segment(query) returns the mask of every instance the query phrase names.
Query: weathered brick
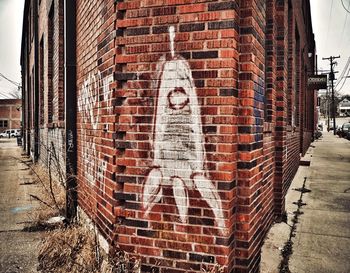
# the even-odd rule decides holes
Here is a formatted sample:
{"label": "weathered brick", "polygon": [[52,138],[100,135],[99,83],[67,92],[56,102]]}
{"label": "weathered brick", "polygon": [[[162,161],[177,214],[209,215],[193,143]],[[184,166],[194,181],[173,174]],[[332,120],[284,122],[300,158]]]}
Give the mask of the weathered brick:
{"label": "weathered brick", "polygon": [[217,22],[209,22],[208,24],[208,28],[209,30],[220,29],[236,29],[234,30],[238,31],[238,26],[236,22],[237,21],[221,21]]}
{"label": "weathered brick", "polygon": [[213,3],[209,3],[208,5],[208,9],[209,11],[224,10],[228,10],[232,9],[237,10],[238,8],[238,6],[237,1],[227,1],[225,2]]}
{"label": "weathered brick", "polygon": [[213,256],[206,255],[202,255],[194,253],[189,253],[189,256],[190,260],[195,261],[209,263],[214,263],[215,259],[215,257]]}
{"label": "weathered brick", "polygon": [[[118,230],[119,237],[112,240],[122,250],[142,256],[142,270],[146,272],[201,272],[203,262],[211,268],[215,263],[224,266],[225,272],[258,272],[261,243],[275,216],[283,213],[285,194],[298,166],[300,151],[304,152],[310,143],[312,132],[312,92],[306,92],[305,65],[311,61],[302,54],[302,47],[313,41],[310,19],[301,8],[295,9],[293,1],[225,1],[149,0],[137,1],[101,1],[91,6],[77,0],[77,59],[76,64],[78,112],[77,117],[78,190],[78,204],[94,221],[100,233],[111,243],[111,236]],[[50,15],[49,7],[41,0],[38,18],[39,60],[49,60],[33,71],[34,39],[29,37],[28,29],[24,29],[24,44],[31,57],[23,68],[23,88],[27,98],[34,97],[33,90],[40,90],[40,139],[55,145],[65,165],[64,110],[63,7],[60,0],[53,0],[54,16]],[[195,155],[199,152],[193,148],[198,141],[204,150],[200,152],[202,169],[192,175],[188,180],[204,175],[214,195],[209,203],[197,182],[195,189],[185,189],[190,204],[186,215],[181,217],[177,206],[179,186],[175,188],[163,178],[161,191],[157,186],[147,189],[146,182],[151,170],[164,169],[155,149],[156,125],[161,119],[166,130],[172,130],[169,139],[177,135],[179,139],[170,151],[163,147],[161,153],[170,158],[171,172],[182,178],[184,166],[192,166],[186,154]],[[193,88],[189,97],[188,90],[172,86],[174,93],[164,94],[164,105],[157,105],[165,90],[159,90],[161,78],[174,76],[173,82],[168,78],[167,85],[183,81]],[[161,197],[145,215],[147,190],[155,194],[162,193]],[[25,113],[24,125],[27,142],[34,128],[29,113]],[[164,69],[169,61],[181,65],[164,74]],[[173,53],[168,30],[171,26],[175,28]],[[169,118],[166,111],[170,101],[177,112]],[[41,145],[40,162],[46,163],[48,156]],[[215,214],[219,209],[214,206],[213,198],[222,206],[222,215]],[[39,86],[32,86],[32,80],[39,75]],[[197,126],[199,121],[196,137],[190,130]]]}
{"label": "weathered brick", "polygon": [[138,28],[128,28],[125,30],[125,34],[128,36],[134,36],[141,35],[145,35],[150,33],[150,28],[148,27],[140,27]]}
{"label": "weathered brick", "polygon": [[180,32],[188,32],[197,31],[201,31],[205,29],[205,23],[192,23],[190,24],[184,24],[180,25]]}
{"label": "weathered brick", "polygon": [[192,58],[195,59],[204,59],[217,58],[218,56],[218,51],[201,51],[199,52],[193,52],[192,54]]}
{"label": "weathered brick", "polygon": [[164,257],[170,258],[177,259],[185,260],[187,258],[187,254],[183,252],[167,250],[163,250],[163,253]]}

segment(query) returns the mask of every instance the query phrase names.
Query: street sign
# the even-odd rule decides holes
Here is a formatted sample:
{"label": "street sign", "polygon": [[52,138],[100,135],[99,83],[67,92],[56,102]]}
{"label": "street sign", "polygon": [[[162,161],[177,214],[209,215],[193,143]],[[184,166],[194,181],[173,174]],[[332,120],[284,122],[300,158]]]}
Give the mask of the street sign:
{"label": "street sign", "polygon": [[308,88],[311,89],[327,89],[327,75],[309,75],[308,78]]}

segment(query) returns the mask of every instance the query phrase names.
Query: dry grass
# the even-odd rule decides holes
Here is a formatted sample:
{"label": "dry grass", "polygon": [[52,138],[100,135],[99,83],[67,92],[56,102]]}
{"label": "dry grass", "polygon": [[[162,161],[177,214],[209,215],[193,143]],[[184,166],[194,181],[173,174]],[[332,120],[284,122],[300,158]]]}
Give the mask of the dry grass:
{"label": "dry grass", "polygon": [[49,173],[45,168],[38,165],[33,165],[35,166],[30,166],[31,170],[34,175],[35,179],[38,186],[38,191],[30,194],[31,198],[39,202],[39,208],[32,212],[30,216],[33,222],[32,225],[43,226],[48,219],[52,217],[57,216],[64,215],[65,209],[65,188],[58,181],[56,177],[50,177]]}
{"label": "dry grass", "polygon": [[[112,260],[104,255],[101,259],[101,250],[95,236],[95,232],[79,225],[71,225],[66,228],[63,224],[55,227],[58,228],[47,233],[42,243],[39,247],[39,264],[38,269],[42,272],[47,272],[64,273],[68,272],[77,273],[135,273],[140,272],[140,267],[137,261],[133,263],[128,254],[118,251]],[[63,185],[63,176],[56,172],[58,170],[48,170],[40,166],[36,165],[31,167],[32,172],[36,177],[40,189],[38,193],[31,196],[40,202],[40,206],[33,216],[37,226],[46,228],[45,222],[50,218],[55,216],[64,215],[65,203],[65,189]]]}
{"label": "dry grass", "polygon": [[95,256],[95,245],[93,237],[81,227],[73,226],[73,227],[61,229],[49,232],[40,247],[38,261],[39,259],[39,265],[38,270],[45,272],[55,272],[60,273],[73,272],[71,273],[79,272],[83,273],[94,272],[98,272],[99,265]]}
{"label": "dry grass", "polygon": [[34,165],[29,161],[19,159],[19,161],[27,166],[35,179],[37,187],[35,192],[31,193],[30,197],[39,202],[39,207],[28,216],[32,219],[30,226],[25,227],[26,231],[49,230],[39,247],[38,266],[39,271],[47,273],[53,272],[58,273],[64,273],[68,272],[75,273],[139,273],[141,268],[139,259],[133,258],[123,251],[114,251],[112,258],[100,254],[103,252],[100,248],[94,231],[82,226],[71,224],[68,228],[64,222],[54,226],[47,224],[47,220],[52,217],[65,215],[66,197],[66,193],[64,185],[66,181],[56,153],[50,150],[51,153],[48,168],[43,167],[38,164]]}
{"label": "dry grass", "polygon": [[138,260],[132,259],[126,252],[118,251],[117,254],[112,259],[105,256],[100,257],[101,251],[93,232],[81,226],[71,226],[68,228],[60,229],[48,232],[48,233],[39,250],[39,265],[38,269],[42,272],[51,272],[64,273],[68,272],[75,273],[140,273],[140,264]]}

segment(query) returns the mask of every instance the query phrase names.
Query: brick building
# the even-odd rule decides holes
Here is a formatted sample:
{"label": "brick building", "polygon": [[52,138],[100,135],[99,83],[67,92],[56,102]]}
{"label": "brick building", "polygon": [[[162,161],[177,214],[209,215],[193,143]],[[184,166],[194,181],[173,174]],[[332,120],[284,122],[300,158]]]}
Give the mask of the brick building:
{"label": "brick building", "polygon": [[21,103],[22,103],[20,99],[0,99],[0,132],[2,132],[8,129],[20,129],[21,127]]}
{"label": "brick building", "polygon": [[[77,207],[95,223],[110,249],[118,248],[141,257],[143,272],[200,272],[204,268],[217,264],[225,266],[225,272],[258,272],[261,246],[265,235],[274,220],[283,216],[285,194],[298,167],[300,158],[310,144],[315,126],[315,91],[306,89],[307,75],[314,73],[315,47],[309,0],[246,0],[228,1],[152,0],[98,1],[26,0],[22,46],[22,62],[24,95],[24,124],[27,136],[25,149],[44,164],[47,156],[40,148],[41,142],[55,146],[59,150],[67,170],[77,174],[77,181],[70,181],[67,186],[77,186]],[[74,203],[67,209],[74,215]]]}
{"label": "brick building", "polygon": [[25,1],[25,8],[23,20],[23,30],[21,56],[23,96],[23,128],[24,134],[23,139],[24,149],[35,159],[47,164],[49,147],[54,146],[63,164],[65,164],[64,153],[64,135],[65,131],[64,110],[64,101],[63,56],[63,2],[59,0],[53,0],[51,1]]}

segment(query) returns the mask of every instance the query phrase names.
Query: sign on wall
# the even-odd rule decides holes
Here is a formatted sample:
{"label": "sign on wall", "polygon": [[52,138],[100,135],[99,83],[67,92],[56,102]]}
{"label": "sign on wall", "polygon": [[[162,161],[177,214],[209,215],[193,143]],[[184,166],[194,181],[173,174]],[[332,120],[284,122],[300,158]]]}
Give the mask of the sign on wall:
{"label": "sign on wall", "polygon": [[312,75],[308,76],[308,88],[311,89],[327,89],[327,75]]}

